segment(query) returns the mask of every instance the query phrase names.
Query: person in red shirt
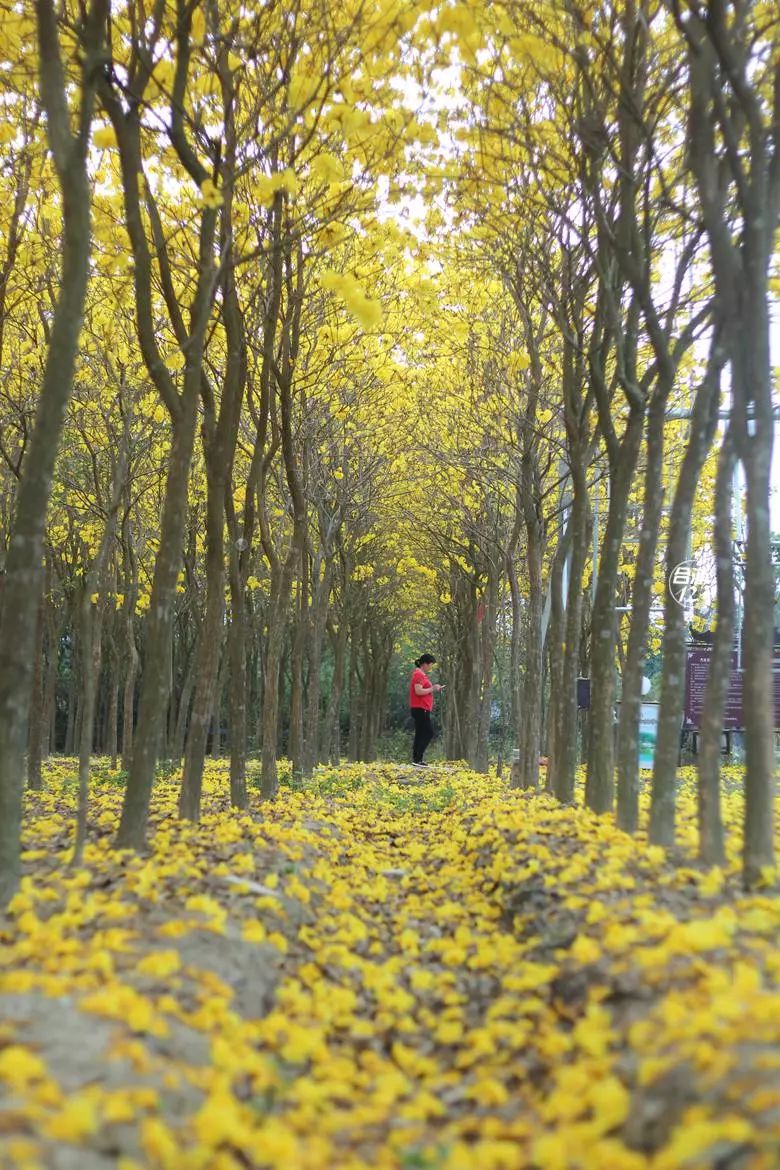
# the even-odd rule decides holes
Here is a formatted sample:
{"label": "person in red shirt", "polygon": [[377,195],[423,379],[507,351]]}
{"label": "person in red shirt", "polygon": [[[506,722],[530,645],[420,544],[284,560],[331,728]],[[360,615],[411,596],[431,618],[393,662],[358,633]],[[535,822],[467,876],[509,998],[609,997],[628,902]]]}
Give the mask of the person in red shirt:
{"label": "person in red shirt", "polygon": [[428,677],[429,669],[437,662],[431,654],[425,653],[415,660],[415,669],[411,675],[409,692],[410,710],[415,727],[412,755],[415,767],[427,767],[423,759],[424,753],[434,735],[431,714],[433,706],[433,694],[442,691],[443,685],[436,683],[431,683]]}

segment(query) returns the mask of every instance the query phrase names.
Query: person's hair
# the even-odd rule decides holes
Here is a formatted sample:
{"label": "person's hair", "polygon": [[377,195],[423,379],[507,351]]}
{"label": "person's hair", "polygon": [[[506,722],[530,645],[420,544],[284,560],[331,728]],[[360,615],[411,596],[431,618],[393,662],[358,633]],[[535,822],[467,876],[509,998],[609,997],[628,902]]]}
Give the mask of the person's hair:
{"label": "person's hair", "polygon": [[437,661],[434,656],[428,653],[424,653],[413,662],[416,667],[420,667],[424,664],[433,664]]}

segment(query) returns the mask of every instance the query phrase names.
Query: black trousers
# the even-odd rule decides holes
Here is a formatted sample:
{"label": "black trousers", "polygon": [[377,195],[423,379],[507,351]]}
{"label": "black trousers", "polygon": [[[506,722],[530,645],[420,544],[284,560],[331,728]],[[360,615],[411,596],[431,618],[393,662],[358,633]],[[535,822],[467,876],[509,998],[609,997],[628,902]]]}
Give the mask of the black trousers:
{"label": "black trousers", "polygon": [[415,727],[412,756],[414,764],[423,762],[423,754],[434,736],[431,713],[423,708],[410,708]]}

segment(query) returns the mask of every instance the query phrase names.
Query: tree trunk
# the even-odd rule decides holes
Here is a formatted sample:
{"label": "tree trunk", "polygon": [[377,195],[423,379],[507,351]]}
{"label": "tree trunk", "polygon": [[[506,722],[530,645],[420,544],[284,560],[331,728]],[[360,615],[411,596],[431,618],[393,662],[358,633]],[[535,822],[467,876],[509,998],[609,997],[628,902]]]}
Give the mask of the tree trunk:
{"label": "tree trunk", "polygon": [[[77,694],[77,700],[75,706],[74,735],[72,754],[78,756],[78,746],[81,741],[81,731],[83,724],[83,705],[82,701],[83,689],[83,680],[80,678],[79,684],[80,688]],[[86,666],[85,662],[82,659],[81,663],[82,673]]]}
{"label": "tree trunk", "polygon": [[170,697],[167,741],[163,753],[164,757],[178,763],[183,760],[185,743],[191,715],[192,699],[196,681],[197,663],[197,653],[200,635],[199,627],[192,643],[188,644],[183,636],[177,637],[173,635],[173,642],[171,660],[171,670]]}
{"label": "tree trunk", "polygon": [[[176,387],[158,346],[152,275],[152,257],[146,229],[147,219],[151,224],[165,294],[167,253],[156,229],[156,205],[150,191],[146,194],[147,216],[141,210],[139,180],[143,173],[140,102],[127,101],[119,94],[114,72],[105,70],[100,73],[101,96],[117,137],[127,231],[132,246],[135,295],[136,332],[145,367],[171,417],[171,446],[168,458],[159,543],[146,622],[145,652],[132,759],[116,842],[118,847],[141,848],[144,844],[150,799],[168,702],[174,609],[179,568],[182,562],[188,503],[187,494],[201,391],[204,377],[203,360],[205,341],[215,290],[214,248],[218,211],[211,205],[201,209],[195,249],[196,286],[188,308],[188,326],[183,325],[178,304],[168,315],[185,361],[181,392]],[[203,183],[208,176],[186,138],[181,107],[171,103],[170,141],[180,161],[196,182]],[[189,34],[186,13],[181,33],[185,41]],[[186,79],[187,62],[180,57],[176,67],[182,65]]]}
{"label": "tree trunk", "polygon": [[56,14],[52,0],[36,0],[40,94],[47,117],[47,134],[58,176],[62,207],[62,252],[60,284],[50,332],[36,416],[21,475],[7,557],[0,620],[0,906],[4,906],[17,889],[20,875],[20,840],[23,766],[42,575],[45,527],[53,473],[66,410],[71,391],[88,278],[91,235],[91,195],[86,161],[93,110],[94,89],[106,24],[107,0],[94,0],[81,30],[83,34],[78,136],[73,138]]}
{"label": "tree trunk", "polygon": [[689,539],[692,508],[700,473],[713,437],[717,421],[720,373],[723,363],[723,354],[716,338],[713,343],[707,370],[696,394],[690,435],[681,466],[669,520],[669,533],[665,563],[666,586],[664,612],[663,665],[659,714],[653,774],[649,830],[649,838],[652,843],[669,846],[675,842],[675,822],[676,783],[684,691],[685,628],[683,608],[670,592],[670,576],[675,567],[686,558]]}
{"label": "tree trunk", "polygon": [[81,701],[82,718],[80,735],[78,801],[76,825],[76,836],[73,860],[74,867],[82,864],[87,831],[90,763],[93,746],[97,682],[100,670],[102,621],[101,602],[99,598],[93,615],[93,603],[91,599],[91,590],[85,590],[82,602],[82,644],[86,663]]}
{"label": "tree trunk", "polygon": [[740,327],[732,338],[734,395],[738,407],[754,401],[754,417],[739,428],[738,443],[745,472],[747,527],[743,645],[743,704],[745,727],[745,815],[743,845],[743,879],[748,889],[762,879],[762,869],[774,866],[774,794],[775,790],[773,672],[775,582],[771,556],[770,483],[774,424],[772,413],[772,375],[770,366],[768,300],[765,265],[761,258],[748,254],[745,261],[746,279],[739,296],[743,302]]}
{"label": "tree trunk", "polygon": [[701,746],[698,762],[698,798],[699,858],[706,865],[724,865],[726,858],[720,802],[720,761],[724,706],[731,673],[735,618],[733,551],[731,524],[732,477],[736,460],[736,454],[732,430],[728,429],[719,457],[715,491],[715,519],[714,542],[717,570],[717,621],[700,728]]}
{"label": "tree trunk", "polygon": [[479,611],[479,602],[473,584],[468,580],[460,583],[453,643],[453,656],[455,671],[453,694],[449,698],[454,699],[453,710],[455,718],[456,738],[454,754],[459,758],[466,760],[471,768],[478,767],[479,698],[481,664],[477,615]]}
{"label": "tree trunk", "polygon": [[44,708],[44,719],[42,731],[42,757],[47,758],[56,749],[55,736],[56,694],[59,664],[59,646],[60,642],[58,621],[53,605],[47,605],[46,674]]}
{"label": "tree trunk", "polygon": [[303,752],[303,775],[310,775],[314,766],[318,761],[319,751],[320,699],[321,695],[320,676],[322,661],[322,654],[331,588],[331,567],[326,558],[330,555],[326,552],[321,576],[316,579],[311,610],[310,628],[308,685]]}
{"label": "tree trunk", "polygon": [[348,759],[351,763],[359,758],[360,732],[360,720],[362,681],[358,675],[359,640],[358,640],[359,628],[353,625],[350,632],[350,660],[348,685],[349,707]]}
{"label": "tree trunk", "polygon": [[298,776],[302,774],[303,754],[303,708],[304,704],[303,683],[303,671],[304,651],[308,630],[308,590],[305,547],[299,543],[299,569],[298,592],[291,659],[292,684],[291,689],[290,708],[289,755],[291,761],[293,775]]}
{"label": "tree trunk", "polygon": [[615,610],[617,582],[629,499],[641,443],[643,427],[643,415],[639,410],[631,409],[619,449],[610,465],[610,492],[606,527],[599,560],[596,591],[591,618],[590,663],[591,697],[588,719],[588,748],[585,799],[588,806],[598,814],[611,810],[614,802],[614,780],[615,762],[614,739],[615,665],[618,624]]}
{"label": "tree trunk", "polygon": [[385,714],[387,702],[387,688],[390,663],[392,656],[392,640],[390,640],[389,646],[385,645],[377,675],[371,726],[370,754],[369,758],[374,761],[377,757],[378,741],[383,733],[385,726]]}
{"label": "tree trunk", "polygon": [[230,587],[231,603],[231,621],[229,631],[230,679],[230,779],[231,801],[235,807],[246,807],[246,740],[247,736],[246,619],[243,575],[239,565],[238,551],[231,551]]}
{"label": "tree trunk", "polygon": [[80,670],[81,650],[79,642],[78,622],[73,611],[77,612],[81,602],[80,588],[77,585],[71,598],[69,609],[69,633],[70,637],[69,670],[67,693],[67,716],[64,747],[64,754],[69,756],[74,754],[74,750],[77,708],[80,689]]}
{"label": "tree trunk", "polygon": [[106,714],[106,727],[104,748],[105,754],[110,757],[110,766],[112,770],[116,770],[118,761],[118,732],[119,664],[115,638],[113,630],[110,639],[110,655],[107,687],[108,691],[108,702]]}
{"label": "tree trunk", "polygon": [[[570,521],[561,535],[554,555],[549,578],[549,597],[550,603],[549,620],[545,636],[548,661],[549,701],[548,703],[546,741],[548,761],[554,761],[557,749],[556,736],[559,718],[558,713],[562,687],[565,613],[563,599],[563,572],[571,541],[571,526]],[[552,792],[552,766],[548,764],[546,789]]]}
{"label": "tree trunk", "polygon": [[542,565],[543,549],[543,527],[535,492],[533,469],[530,465],[524,469],[523,486],[526,544],[526,561],[528,577],[528,597],[526,631],[526,648],[522,697],[522,731],[518,740],[519,760],[515,774],[520,787],[525,789],[536,788],[538,784],[542,726],[542,683],[543,641],[542,637],[543,595]]}
{"label": "tree trunk", "polygon": [[285,638],[282,651],[279,674],[279,713],[277,735],[277,753],[283,745],[285,752],[287,752],[287,742],[285,736],[284,712],[289,709],[287,678],[288,680],[289,644],[289,640]]}
{"label": "tree trunk", "polygon": [[522,743],[524,735],[523,718],[523,694],[525,674],[522,653],[523,631],[523,610],[517,573],[513,555],[510,553],[507,558],[506,570],[510,596],[511,610],[510,654],[510,717],[513,742],[522,750]]}
{"label": "tree trunk", "polygon": [[489,757],[489,736],[491,720],[493,664],[494,654],[498,583],[492,572],[487,587],[483,618],[480,627],[479,683],[478,696],[477,735],[475,762],[475,770],[484,774],[488,771]]}
{"label": "tree trunk", "polygon": [[215,700],[211,723],[211,734],[210,755],[212,759],[220,756],[222,751],[221,723],[225,682],[229,664],[229,655],[225,641],[221,635],[220,640],[220,664],[216,687]]}
{"label": "tree trunk", "polygon": [[643,670],[646,656],[656,552],[664,497],[663,486],[664,412],[666,397],[662,396],[651,403],[648,413],[643,509],[637,556],[631,591],[631,618],[625,665],[623,672],[618,732],[617,767],[617,824],[625,831],[633,834],[637,830],[639,811],[639,724],[641,708]]}
{"label": "tree trunk", "polygon": [[[206,602],[204,618],[201,624],[196,655],[194,694],[184,750],[184,763],[179,801],[179,815],[195,822],[199,821],[207,737],[213,715],[216,683],[219,669],[219,653],[224,603],[224,538],[226,482],[222,468],[211,468],[207,473],[205,570],[206,574]],[[213,456],[207,456],[207,470]]]}
{"label": "tree trunk", "polygon": [[123,729],[122,734],[122,770],[128,773],[131,766],[134,728],[135,686],[139,662],[135,640],[133,612],[135,602],[131,600],[127,607],[125,618],[125,648],[126,660],[122,710]]}
{"label": "tree trunk", "polygon": [[[233,183],[224,184],[225,198],[221,220],[220,248],[227,260],[222,288],[222,316],[227,343],[226,359],[219,409],[217,414],[212,391],[203,394],[203,421],[201,430],[207,482],[206,513],[206,603],[197,654],[195,690],[187,737],[179,807],[180,815],[195,821],[199,820],[206,747],[215,705],[224,612],[224,605],[226,496],[231,479],[246,377],[246,357],[243,319],[237,295],[231,254]],[[220,70],[226,111],[225,134],[225,161],[228,174],[234,173],[236,156],[235,107],[230,70]],[[236,793],[241,808],[245,800],[245,780],[243,790]]]}
{"label": "tree trunk", "polygon": [[253,613],[252,630],[252,647],[250,655],[250,671],[249,675],[250,689],[248,716],[248,724],[254,727],[253,743],[255,752],[259,755],[262,749],[263,731],[263,709],[265,693],[265,674],[263,648],[265,639],[263,634],[265,619],[265,606],[261,614],[255,609]]}
{"label": "tree trunk", "polygon": [[188,476],[193,452],[198,398],[199,368],[186,370],[182,415],[174,425],[167,473],[159,547],[155,568],[149,609],[146,620],[145,653],[132,758],[116,843],[118,848],[143,848],[151,793],[169,697],[170,653],[174,603],[182,551],[187,505]]}
{"label": "tree trunk", "polygon": [[[463,679],[467,672],[465,644],[460,634],[460,618],[457,605],[447,606],[445,614],[445,635],[443,639],[447,649],[443,665],[446,670],[446,678],[448,689],[444,750],[447,759],[465,759],[464,737],[463,733],[464,707],[464,689]],[[451,591],[454,599],[455,592],[451,585]]]}
{"label": "tree trunk", "polygon": [[378,661],[372,650],[372,634],[366,622],[363,631],[362,647],[363,685],[361,689],[361,716],[360,727],[361,731],[358,755],[358,759],[365,762],[369,760],[371,752],[371,731],[376,697]]}
{"label": "tree trunk", "polygon": [[269,608],[269,620],[264,675],[265,681],[263,707],[261,790],[263,799],[272,799],[276,796],[278,785],[277,767],[279,708],[279,690],[280,672],[286,626],[286,607],[275,605]]}
{"label": "tree trunk", "polygon": [[466,690],[462,725],[465,741],[466,759],[472,769],[477,770],[479,765],[480,695],[482,672],[482,660],[480,644],[480,629],[476,618],[479,602],[475,594],[471,599],[471,604],[468,614],[468,626],[465,636],[469,648],[468,663],[470,668],[466,676]]}
{"label": "tree trunk", "polygon": [[46,593],[42,591],[40,599],[34,649],[33,672],[29,721],[27,769],[27,786],[33,790],[39,790],[43,787],[41,773],[44,718],[44,704],[43,663],[44,637],[46,622]]}
{"label": "tree trunk", "polygon": [[348,627],[346,621],[341,619],[334,641],[334,666],[332,682],[325,722],[325,735],[323,739],[323,758],[329,758],[332,764],[338,765],[340,761],[340,719],[341,699],[343,687]]}
{"label": "tree trunk", "polygon": [[[732,413],[736,445],[746,476],[748,530],[746,556],[745,607],[742,641],[744,658],[743,695],[746,741],[745,822],[743,841],[743,879],[748,887],[760,880],[762,868],[773,866],[774,729],[772,691],[774,580],[771,561],[769,496],[774,425],[770,355],[769,273],[780,215],[780,158],[777,129],[780,113],[780,86],[775,65],[766,79],[754,67],[755,14],[747,10],[732,22],[724,5],[707,5],[702,12],[693,10],[685,26],[690,84],[690,165],[695,178],[710,247],[718,307],[729,328],[732,386]],[[745,140],[748,149],[736,149]]]}
{"label": "tree trunk", "polygon": [[[582,605],[580,647],[580,655],[577,673],[578,677],[589,678],[591,673],[590,666],[590,646],[592,623],[592,612],[591,595],[589,590],[583,588]],[[590,710],[578,708],[577,715],[579,754],[579,766],[587,767],[587,750]],[[587,541],[588,547],[592,547],[593,524],[589,521]]]}
{"label": "tree trunk", "polygon": [[108,582],[107,566],[115,533],[117,515],[125,485],[131,439],[126,427],[113,470],[111,501],[106,524],[95,559],[86,574],[81,613],[81,641],[85,666],[81,702],[82,719],[79,752],[79,780],[75,846],[73,858],[74,866],[82,863],[87,831],[90,764],[94,743],[96,697],[101,668],[102,634],[106,587]]}
{"label": "tree trunk", "polygon": [[262,768],[261,791],[264,799],[272,799],[276,794],[278,785],[277,770],[280,674],[296,553],[290,552],[283,564],[272,568],[271,594],[268,611],[268,631],[264,672],[265,683],[264,688],[262,743]]}
{"label": "tree trunk", "polygon": [[571,550],[565,622],[565,643],[559,682],[560,689],[556,706],[555,755],[550,762],[553,791],[560,801],[567,803],[573,801],[576,767],[577,725],[576,682],[579,659],[582,601],[582,584],[587,548],[588,499],[584,461],[579,451],[573,456],[571,470],[573,490],[571,517]]}

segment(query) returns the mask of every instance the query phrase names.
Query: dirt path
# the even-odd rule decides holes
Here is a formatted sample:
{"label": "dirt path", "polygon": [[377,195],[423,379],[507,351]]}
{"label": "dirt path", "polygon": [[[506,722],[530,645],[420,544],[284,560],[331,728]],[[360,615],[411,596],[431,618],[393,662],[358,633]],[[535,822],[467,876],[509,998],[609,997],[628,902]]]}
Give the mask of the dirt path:
{"label": "dirt path", "polygon": [[73,875],[62,869],[70,797],[66,784],[29,813],[31,881],[4,930],[0,985],[0,1166],[95,1170],[367,1169],[512,1170],[695,1170],[775,1170],[780,1162],[780,959],[776,947],[779,903],[768,895],[742,898],[730,878],[667,865],[659,853],[616,832],[609,822],[532,797],[509,795],[497,781],[457,772],[407,787],[403,770],[384,767],[321,772],[316,786],[240,818],[225,809],[220,770],[209,781],[209,813],[197,830],[172,818],[176,787],[161,785],[156,797],[154,852],[145,860],[113,853],[107,844],[120,796],[109,784],[99,789],[88,869]]}

